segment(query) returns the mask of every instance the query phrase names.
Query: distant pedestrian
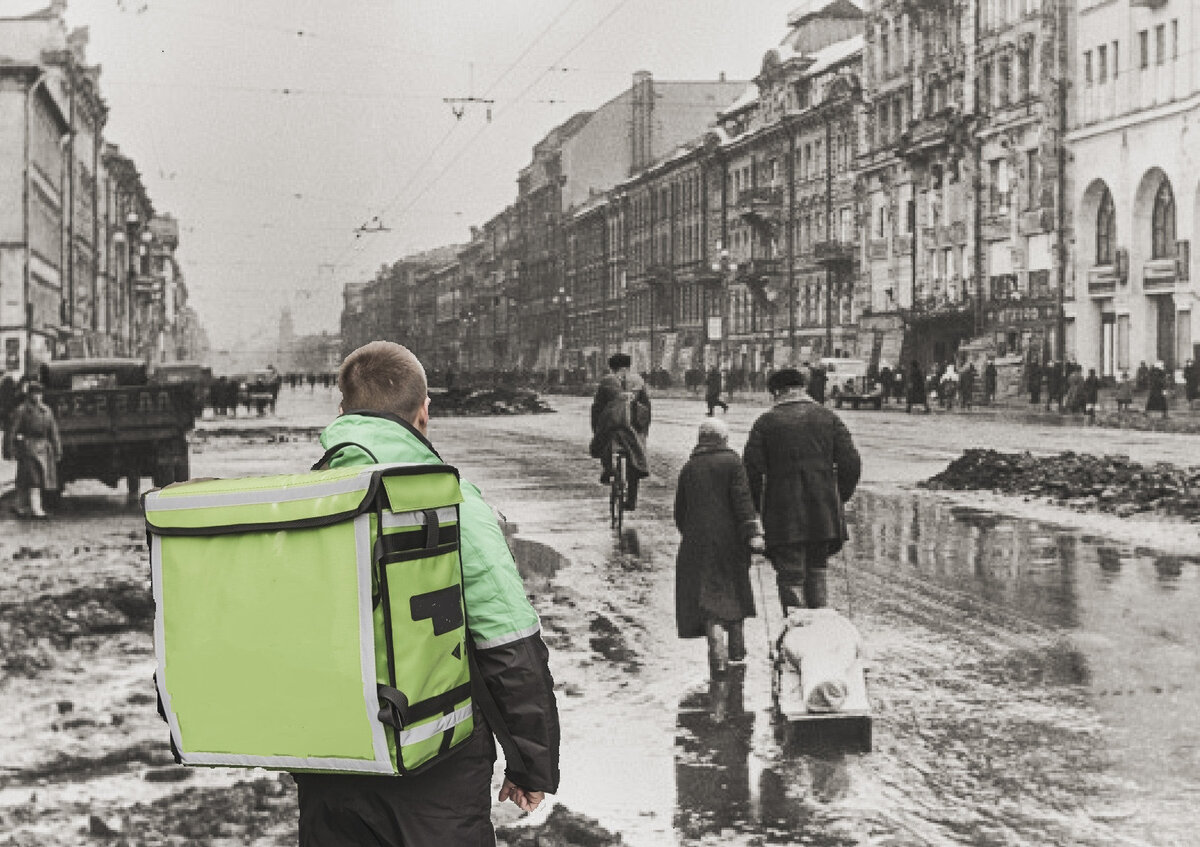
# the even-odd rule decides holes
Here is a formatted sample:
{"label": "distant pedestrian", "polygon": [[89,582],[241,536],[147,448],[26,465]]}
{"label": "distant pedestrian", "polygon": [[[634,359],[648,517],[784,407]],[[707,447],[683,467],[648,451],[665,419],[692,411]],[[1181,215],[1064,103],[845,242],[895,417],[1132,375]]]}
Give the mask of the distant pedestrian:
{"label": "distant pedestrian", "polygon": [[17,461],[16,480],[17,514],[22,517],[47,518],[43,507],[43,492],[58,490],[58,463],[62,457],[62,448],[57,425],[52,412],[42,401],[43,393],[42,384],[31,380],[26,386],[24,398],[13,414],[11,424],[5,435],[6,445],[5,452]]}
{"label": "distant pedestrian", "polygon": [[911,413],[913,406],[923,406],[926,412],[930,412],[924,374],[918,361],[914,359],[911,363],[907,380],[906,403],[906,412]]}
{"label": "distant pedestrian", "polygon": [[1049,411],[1052,405],[1062,405],[1063,375],[1059,363],[1053,360],[1048,362],[1044,370],[1045,374],[1046,394],[1045,409]]}
{"label": "distant pedestrian", "polygon": [[942,407],[947,410],[952,410],[958,390],[958,375],[952,363],[948,363],[942,373],[939,383],[939,397]]}
{"label": "distant pedestrian", "polygon": [[767,555],[775,569],[780,600],[785,611],[792,607],[820,608],[827,605],[826,569],[828,557],[838,551],[848,537],[843,505],[853,495],[861,474],[861,459],[849,432],[837,414],[815,403],[805,390],[805,377],[795,368],[784,368],[772,375],[768,388],[775,406],[758,418],[752,427],[743,454],[752,498],[762,517]]}
{"label": "distant pedestrian", "polygon": [[1149,375],[1150,371],[1145,360],[1141,360],[1136,372],[1135,381],[1136,390],[1141,391],[1147,390],[1149,386]]}
{"label": "distant pedestrian", "polygon": [[317,377],[315,373],[311,371],[307,373],[306,378],[311,392],[315,390],[316,380],[317,382]]}
{"label": "distant pedestrian", "polygon": [[879,383],[881,394],[881,402],[887,404],[893,388],[893,372],[890,366],[887,362],[881,362],[879,370]]}
{"label": "distant pedestrian", "polygon": [[989,406],[995,403],[997,391],[998,374],[997,369],[993,360],[988,359],[984,369],[984,389],[985,401]]}
{"label": "distant pedestrian", "polygon": [[973,362],[969,362],[959,375],[959,395],[961,399],[961,406],[964,411],[968,411],[972,405],[974,392],[976,383],[976,370]]}
{"label": "distant pedestrian", "polygon": [[825,370],[820,364],[812,366],[809,378],[808,392],[809,396],[819,404],[823,405],[825,401],[827,377]]}
{"label": "distant pedestrian", "polygon": [[1084,408],[1089,418],[1094,420],[1099,400],[1099,395],[1100,381],[1094,368],[1090,368],[1088,375],[1083,384],[1083,390]]}
{"label": "distant pedestrian", "polygon": [[1146,412],[1161,411],[1163,420],[1168,417],[1168,405],[1165,392],[1166,386],[1166,373],[1164,364],[1160,359],[1150,370],[1147,378],[1148,394],[1146,406]]}
{"label": "distant pedestrian", "polygon": [[745,469],[739,455],[727,445],[729,430],[723,419],[716,419],[700,424],[698,442],[679,474],[674,506],[674,519],[681,538],[676,560],[676,621],[679,638],[707,637],[710,673],[715,677],[723,675],[729,662],[740,662],[746,657],[743,620],[756,614],[749,572],[752,551],[763,552],[762,528],[753,503]]}
{"label": "distant pedestrian", "polygon": [[1183,369],[1183,373],[1185,392],[1185,398],[1190,409],[1194,402],[1200,395],[1200,366],[1191,359],[1188,359]]}
{"label": "distant pedestrian", "polygon": [[897,404],[904,402],[906,394],[906,377],[902,366],[898,365],[893,373],[893,393],[896,400]]}
{"label": "distant pedestrian", "polygon": [[1123,371],[1120,380],[1117,384],[1115,394],[1115,399],[1119,414],[1128,411],[1131,407],[1133,399],[1134,386],[1128,371]]}
{"label": "distant pedestrian", "polygon": [[707,415],[711,417],[716,406],[720,406],[724,412],[728,412],[728,404],[720,399],[722,384],[722,378],[719,369],[714,365],[708,372],[705,380],[706,392]]}
{"label": "distant pedestrian", "polygon": [[1042,373],[1041,368],[1036,359],[1031,359],[1027,363],[1025,369],[1026,383],[1031,405],[1037,405],[1040,401]]}
{"label": "distant pedestrian", "polygon": [[1067,387],[1066,391],[1065,408],[1068,413],[1077,414],[1085,410],[1084,380],[1081,367],[1073,363],[1068,366],[1066,383]]}

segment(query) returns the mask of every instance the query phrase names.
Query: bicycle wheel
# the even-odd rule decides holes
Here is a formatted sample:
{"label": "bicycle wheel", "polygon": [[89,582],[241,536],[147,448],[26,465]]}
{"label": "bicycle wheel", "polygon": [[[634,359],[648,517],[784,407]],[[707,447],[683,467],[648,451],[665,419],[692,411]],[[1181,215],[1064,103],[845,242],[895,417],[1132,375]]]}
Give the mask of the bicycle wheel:
{"label": "bicycle wheel", "polygon": [[624,453],[616,452],[613,457],[613,472],[610,491],[610,514],[611,526],[616,529],[619,535],[623,526],[623,515],[625,507],[626,486],[625,482],[626,462]]}

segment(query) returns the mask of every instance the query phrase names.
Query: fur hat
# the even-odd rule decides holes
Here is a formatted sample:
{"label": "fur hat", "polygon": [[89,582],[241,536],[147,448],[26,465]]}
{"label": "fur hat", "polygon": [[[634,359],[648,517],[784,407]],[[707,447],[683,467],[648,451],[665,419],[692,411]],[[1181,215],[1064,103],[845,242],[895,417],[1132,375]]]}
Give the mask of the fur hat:
{"label": "fur hat", "polygon": [[788,388],[795,387],[803,387],[806,383],[804,376],[800,371],[794,368],[784,368],[773,373],[768,380],[768,391],[772,394],[776,394]]}

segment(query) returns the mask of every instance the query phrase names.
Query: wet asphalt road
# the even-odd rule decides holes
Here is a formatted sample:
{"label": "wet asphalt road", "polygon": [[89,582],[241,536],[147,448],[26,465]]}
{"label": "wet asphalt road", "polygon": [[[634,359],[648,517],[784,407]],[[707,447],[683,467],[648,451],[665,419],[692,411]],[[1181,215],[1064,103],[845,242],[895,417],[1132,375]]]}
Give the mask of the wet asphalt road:
{"label": "wet asphalt road", "polygon": [[[864,756],[845,745],[798,745],[771,716],[767,634],[780,624],[769,567],[755,564],[760,613],[748,626],[750,653],[745,670],[710,688],[702,642],[675,639],[673,615],[674,528],[669,514],[675,478],[693,443],[702,403],[682,400],[657,401],[650,441],[653,472],[624,539],[613,538],[595,462],[587,458],[587,399],[553,398],[557,415],[437,420],[430,433],[434,444],[519,528],[512,541],[550,645],[563,718],[563,786],[556,800],[622,834],[627,844],[966,844],[1025,845],[1192,844],[1200,783],[1200,569],[1183,551],[1200,549],[1194,527],[1155,528],[1110,518],[1076,521],[1061,510],[983,496],[930,494],[910,488],[969,446],[1126,453],[1138,461],[1200,462],[1194,439],[1178,435],[1018,425],[1003,421],[865,411],[844,413],[865,458],[864,484],[849,508],[852,539],[831,572],[832,604],[850,615],[868,644],[875,751]],[[0,747],[31,768],[110,745],[138,764],[163,765],[151,752],[165,735],[136,693],[149,660],[143,637],[123,633],[64,661],[34,651],[30,679],[0,683],[0,698],[19,719],[0,735]],[[106,489],[84,485],[72,490],[66,508],[75,537],[5,519],[0,553],[49,549],[47,564],[25,560],[0,585],[0,602],[65,589],[53,569],[101,550],[103,574],[141,573],[128,551],[138,543],[139,515]],[[283,391],[278,418],[202,425],[193,450],[194,476],[295,471],[320,454],[311,434],[337,407],[332,393]],[[132,795],[119,775],[86,772],[68,786],[41,783],[40,792],[75,815],[90,802],[120,809],[120,800],[170,798],[171,786],[140,783]],[[55,690],[92,684],[102,713],[114,697],[131,706],[121,724],[145,743],[85,723],[66,733],[54,712]],[[734,402],[728,418],[737,449],[762,406]],[[285,809],[268,836],[241,839],[245,843],[287,843]],[[0,825],[15,819],[9,797],[0,790]],[[230,775],[204,773],[204,785],[229,782]],[[85,582],[78,569],[64,570],[70,586]],[[1036,522],[1033,517],[1064,520],[1067,527]]]}

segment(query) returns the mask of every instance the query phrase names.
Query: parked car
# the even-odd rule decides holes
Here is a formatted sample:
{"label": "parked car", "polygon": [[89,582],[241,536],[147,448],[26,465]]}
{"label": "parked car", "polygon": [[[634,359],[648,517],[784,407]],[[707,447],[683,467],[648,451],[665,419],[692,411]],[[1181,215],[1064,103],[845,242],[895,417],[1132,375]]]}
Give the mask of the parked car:
{"label": "parked car", "polygon": [[820,363],[827,375],[828,395],[837,409],[842,407],[844,403],[857,410],[862,404],[871,405],[877,410],[882,408],[883,397],[882,388],[877,379],[869,381],[868,376],[869,365],[866,361],[859,359],[837,358],[821,358]]}

